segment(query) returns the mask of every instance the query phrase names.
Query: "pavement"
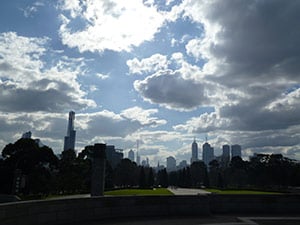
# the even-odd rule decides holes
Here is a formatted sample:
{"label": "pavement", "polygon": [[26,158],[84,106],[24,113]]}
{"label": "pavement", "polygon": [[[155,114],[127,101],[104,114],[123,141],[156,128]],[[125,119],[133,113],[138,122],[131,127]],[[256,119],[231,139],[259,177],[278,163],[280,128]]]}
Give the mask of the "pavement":
{"label": "pavement", "polygon": [[[267,216],[259,216],[255,215],[251,216],[237,215],[209,215],[211,216],[187,217],[152,217],[142,218],[144,217],[110,219],[92,222],[87,222],[86,224],[80,223],[80,225],[145,225],[204,225],[300,225],[300,217],[296,215],[288,216],[280,216],[274,217],[273,215]],[[173,188],[167,188],[175,195],[206,195],[211,193],[201,189],[174,188]],[[90,195],[78,195],[74,197],[80,198],[85,197],[90,197]],[[75,196],[65,196],[64,199],[70,198]]]}
{"label": "pavement", "polygon": [[238,217],[230,215],[214,215],[206,217],[185,217],[157,218],[153,217],[149,218],[129,218],[119,219],[113,220],[113,219],[101,221],[94,222],[90,222],[84,225],[146,225],[154,225],[152,224],[159,225],[300,225],[300,217],[288,217],[290,216],[282,217],[274,217],[270,216],[264,217],[255,217],[257,216],[249,217]]}
{"label": "pavement", "polygon": [[167,189],[172,192],[175,195],[206,195],[212,193],[207,191],[206,191],[202,189],[197,189],[181,188],[174,188],[171,187]]}

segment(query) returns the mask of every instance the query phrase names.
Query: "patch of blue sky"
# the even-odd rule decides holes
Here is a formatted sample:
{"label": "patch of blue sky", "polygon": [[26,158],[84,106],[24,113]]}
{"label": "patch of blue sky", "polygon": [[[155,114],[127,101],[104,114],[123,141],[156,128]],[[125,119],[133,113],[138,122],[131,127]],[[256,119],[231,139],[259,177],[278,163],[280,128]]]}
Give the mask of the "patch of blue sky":
{"label": "patch of blue sky", "polygon": [[291,86],[286,89],[285,94],[288,94],[295,91],[300,88],[300,84],[295,84]]}
{"label": "patch of blue sky", "polygon": [[155,0],[154,3],[159,11],[171,11],[173,6],[178,5],[183,1],[181,0],[168,0],[170,1],[162,0]]}

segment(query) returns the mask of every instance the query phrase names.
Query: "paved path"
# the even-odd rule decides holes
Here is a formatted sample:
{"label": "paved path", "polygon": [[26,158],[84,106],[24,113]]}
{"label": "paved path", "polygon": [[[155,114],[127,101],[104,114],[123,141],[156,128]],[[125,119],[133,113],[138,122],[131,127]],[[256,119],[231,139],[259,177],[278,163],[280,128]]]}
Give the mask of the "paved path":
{"label": "paved path", "polygon": [[175,195],[204,195],[209,194],[211,193],[202,189],[197,189],[181,188],[168,188],[168,190],[172,192]]}

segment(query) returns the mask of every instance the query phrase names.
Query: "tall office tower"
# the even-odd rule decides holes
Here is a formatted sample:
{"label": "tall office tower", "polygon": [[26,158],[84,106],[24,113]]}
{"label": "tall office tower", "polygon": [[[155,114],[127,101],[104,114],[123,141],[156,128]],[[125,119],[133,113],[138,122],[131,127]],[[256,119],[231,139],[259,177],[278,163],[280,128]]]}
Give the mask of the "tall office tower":
{"label": "tall office tower", "polygon": [[230,159],[230,146],[228,145],[223,145],[222,148],[223,151],[221,159],[221,166],[225,167],[229,165]]}
{"label": "tall office tower", "polygon": [[198,144],[196,142],[195,137],[194,140],[192,144],[192,151],[191,164],[196,161],[198,161]]}
{"label": "tall office tower", "polygon": [[174,157],[170,156],[168,158],[167,156],[166,165],[167,168],[166,168],[168,172],[173,171],[177,170],[176,169],[176,159]]}
{"label": "tall office tower", "polygon": [[202,157],[203,155],[203,160],[206,166],[208,167],[210,162],[213,160],[214,160],[214,148],[210,146],[210,144],[206,142],[207,143],[203,144],[202,149],[203,147]]}
{"label": "tall office tower", "polygon": [[241,146],[236,144],[237,145],[232,145],[231,148],[231,156],[232,158],[237,156],[241,157]]}
{"label": "tall office tower", "polygon": [[75,112],[74,111],[70,111],[69,114],[69,119],[68,123],[67,134],[64,139],[64,150],[68,150],[70,149],[75,150],[75,146],[76,130],[75,132],[74,128]]}
{"label": "tall office tower", "polygon": [[116,168],[119,163],[120,163],[123,158],[123,150],[121,149],[116,149],[114,145],[106,145],[105,154],[106,152],[106,158],[107,160],[110,164],[112,168]]}
{"label": "tall office tower", "polygon": [[141,159],[139,154],[138,153],[137,151],[136,161],[137,165],[140,165],[141,163]]}
{"label": "tall office tower", "polygon": [[132,150],[131,149],[128,153],[128,159],[130,159],[133,163],[134,161],[134,151]]}

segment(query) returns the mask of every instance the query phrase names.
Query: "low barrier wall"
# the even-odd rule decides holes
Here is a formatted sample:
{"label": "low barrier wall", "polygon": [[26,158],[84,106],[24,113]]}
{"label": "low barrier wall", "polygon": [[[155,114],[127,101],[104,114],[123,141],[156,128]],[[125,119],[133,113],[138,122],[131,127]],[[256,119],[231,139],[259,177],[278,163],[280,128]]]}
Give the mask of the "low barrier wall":
{"label": "low barrier wall", "polygon": [[98,197],[84,198],[21,202],[0,204],[0,225],[21,225],[41,224],[45,225],[49,224],[53,225],[87,221],[92,221],[111,218],[165,216],[204,216],[214,213],[293,213],[300,214],[300,195],[200,195],[196,196],[137,196],[115,197]]}

